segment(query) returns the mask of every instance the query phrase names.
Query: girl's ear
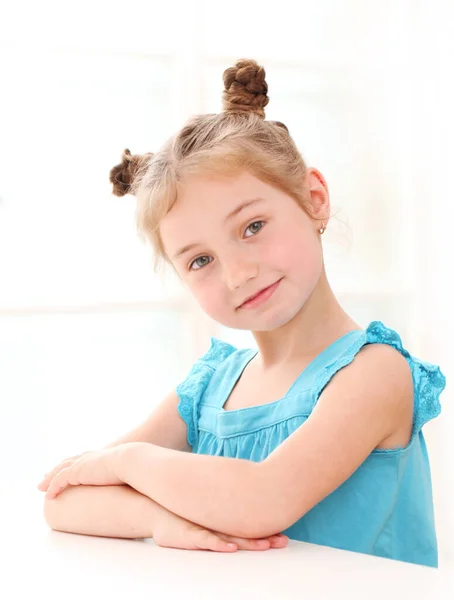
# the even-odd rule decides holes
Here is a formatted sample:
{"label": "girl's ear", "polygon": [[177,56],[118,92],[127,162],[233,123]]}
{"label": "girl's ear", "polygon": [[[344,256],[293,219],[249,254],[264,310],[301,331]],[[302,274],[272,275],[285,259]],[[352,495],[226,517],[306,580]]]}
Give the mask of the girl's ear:
{"label": "girl's ear", "polygon": [[313,218],[319,219],[323,219],[326,223],[329,219],[330,213],[330,203],[328,186],[322,173],[315,168],[312,167],[307,169],[305,185],[307,192],[307,198]]}

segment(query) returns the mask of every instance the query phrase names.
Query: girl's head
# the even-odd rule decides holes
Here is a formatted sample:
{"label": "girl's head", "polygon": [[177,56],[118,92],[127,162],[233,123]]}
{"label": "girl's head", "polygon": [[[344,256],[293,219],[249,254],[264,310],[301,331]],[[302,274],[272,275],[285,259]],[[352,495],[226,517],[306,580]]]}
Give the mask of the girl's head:
{"label": "girl's head", "polygon": [[[228,327],[263,331],[275,329],[294,317],[312,294],[323,272],[323,262],[319,228],[329,219],[329,201],[326,183],[318,170],[307,168],[285,125],[276,121],[266,121],[264,110],[268,100],[264,69],[252,60],[241,60],[224,72],[223,113],[195,116],[155,154],[133,155],[125,149],[122,163],[111,170],[110,179],[118,196],[133,192],[137,199],[137,223],[140,236],[151,243],[155,256],[155,269],[160,261],[171,264],[180,278],[209,316]],[[278,281],[270,300],[255,306],[241,306],[246,299]]]}

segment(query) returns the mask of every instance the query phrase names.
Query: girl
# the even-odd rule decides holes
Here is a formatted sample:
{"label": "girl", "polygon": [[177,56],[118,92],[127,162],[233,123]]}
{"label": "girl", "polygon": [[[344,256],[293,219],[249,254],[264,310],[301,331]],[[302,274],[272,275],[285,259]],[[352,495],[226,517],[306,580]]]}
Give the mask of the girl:
{"label": "girl", "polygon": [[413,357],[404,347],[398,333],[375,320],[364,329],[345,313],[332,291],[325,272],[321,240],[330,218],[329,192],[324,177],[316,168],[307,168],[284,123],[264,120],[268,100],[264,69],[251,60],[241,60],[224,72],[223,113],[195,116],[155,154],[136,156],[125,150],[122,163],[110,171],[115,194],[135,194],[139,232],[152,243],[157,258],[170,264],[206,313],[225,327],[251,330],[259,350],[240,349],[213,337],[208,351],[194,365],[187,377],[144,424],[106,449],[74,457],[57,466],[41,483],[49,513],[68,485],[111,486],[126,485],[181,518],[220,536],[236,536],[239,545],[254,538],[269,537],[267,544],[284,539],[272,535],[283,531],[288,538],[437,567],[437,549],[429,463],[422,426],[440,413],[439,397],[446,384],[439,367]]}

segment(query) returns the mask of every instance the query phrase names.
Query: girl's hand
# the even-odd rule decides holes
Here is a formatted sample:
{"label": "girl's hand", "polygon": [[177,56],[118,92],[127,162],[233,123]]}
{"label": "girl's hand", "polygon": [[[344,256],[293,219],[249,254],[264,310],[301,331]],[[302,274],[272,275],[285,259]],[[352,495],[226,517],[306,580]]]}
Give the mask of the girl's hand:
{"label": "girl's hand", "polygon": [[45,474],[43,480],[38,484],[37,488],[41,491],[47,491],[50,483],[56,474],[60,472],[61,470],[70,466],[78,459],[81,457],[91,453],[93,451],[87,451],[73,456],[66,459],[62,461],[50,471]]}
{"label": "girl's hand", "polygon": [[288,537],[280,533],[260,540],[241,538],[210,530],[189,521],[169,511],[160,505],[159,510],[153,529],[153,539],[158,546],[192,550],[209,550],[219,552],[234,552],[238,550],[267,550],[271,548],[284,548],[288,542]]}
{"label": "girl's hand", "polygon": [[111,485],[121,485],[124,483],[118,477],[116,473],[116,465],[118,450],[116,446],[115,448],[86,453],[72,461],[71,463],[57,472],[51,480],[44,499],[49,500],[54,498],[70,485],[96,485],[100,486]]}

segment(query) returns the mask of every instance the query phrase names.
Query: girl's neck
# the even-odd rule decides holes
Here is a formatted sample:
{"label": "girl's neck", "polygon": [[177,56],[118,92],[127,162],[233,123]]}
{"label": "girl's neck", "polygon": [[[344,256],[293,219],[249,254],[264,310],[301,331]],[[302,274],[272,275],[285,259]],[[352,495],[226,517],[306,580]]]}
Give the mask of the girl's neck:
{"label": "girl's neck", "polygon": [[270,370],[281,365],[294,361],[298,362],[304,359],[312,359],[338,338],[355,329],[362,329],[359,325],[345,313],[332,291],[326,276],[325,267],[319,281],[314,291],[303,307],[295,317],[283,327],[270,331],[253,331],[259,352],[255,360],[263,370]]}

